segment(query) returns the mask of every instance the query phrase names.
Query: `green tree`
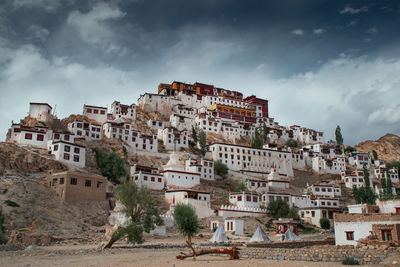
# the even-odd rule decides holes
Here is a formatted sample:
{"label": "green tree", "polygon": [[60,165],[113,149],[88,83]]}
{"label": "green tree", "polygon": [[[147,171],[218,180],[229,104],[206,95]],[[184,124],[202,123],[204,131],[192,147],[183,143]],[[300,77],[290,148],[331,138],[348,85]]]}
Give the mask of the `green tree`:
{"label": "green tree", "polygon": [[372,154],[373,154],[374,161],[378,160],[378,155],[376,151],[374,150],[372,150]]}
{"label": "green tree", "polygon": [[192,139],[194,143],[197,143],[198,142],[197,133],[193,125],[192,126]]}
{"label": "green tree", "polygon": [[336,142],[338,145],[342,145],[343,143],[343,139],[340,126],[338,125],[336,128],[335,132]]}
{"label": "green tree", "polygon": [[176,227],[181,234],[187,237],[187,241],[186,242],[192,250],[195,259],[196,253],[192,245],[191,238],[199,231],[200,227],[197,215],[195,209],[192,205],[188,204],[178,203],[175,207],[174,211],[174,215],[173,215]]}
{"label": "green tree", "polygon": [[398,161],[393,161],[386,164],[387,169],[391,169],[393,168],[400,169],[400,162]]}
{"label": "green tree", "polygon": [[298,146],[298,141],[293,139],[288,139],[286,142],[286,146],[291,147],[293,148]]}
{"label": "green tree", "polygon": [[5,232],[4,221],[4,215],[3,217],[2,213],[0,209],[0,244],[4,244],[8,241],[7,240]]}
{"label": "green tree", "polygon": [[290,209],[290,208],[287,202],[286,202],[281,199],[276,199],[278,200],[272,200],[268,203],[267,210],[274,218],[285,218],[289,217]]}
{"label": "green tree", "polygon": [[382,188],[381,193],[382,191],[381,199],[384,200],[389,200],[394,199],[394,197],[392,189],[392,182],[388,173],[387,171],[385,174],[386,178],[384,177],[381,178],[381,186]]}
{"label": "green tree", "polygon": [[228,169],[227,165],[223,164],[221,160],[218,160],[214,162],[214,170],[215,174],[219,175],[224,176],[227,174],[228,174]]}
{"label": "green tree", "polygon": [[365,165],[364,166],[363,170],[364,182],[364,186],[357,189],[354,185],[353,188],[353,194],[357,204],[364,203],[371,204],[369,205],[373,205],[375,204],[376,196],[372,190],[370,184],[369,172]]}
{"label": "green tree", "polygon": [[329,219],[325,218],[321,218],[320,221],[320,225],[322,229],[326,229],[324,230],[330,229],[330,223]]}
{"label": "green tree", "polygon": [[262,125],[262,135],[264,143],[265,144],[267,140],[268,134],[268,129],[265,123],[265,121]]}
{"label": "green tree", "polygon": [[256,128],[255,131],[251,144],[252,147],[255,148],[262,148],[264,141],[263,143],[263,138],[261,133],[260,132],[260,128]]}
{"label": "green tree", "polygon": [[160,203],[159,199],[152,196],[146,187],[138,187],[133,181],[126,181],[117,187],[114,192],[117,197],[125,207],[123,211],[127,216],[129,221],[128,225],[119,227],[112,233],[110,241],[106,244],[104,248],[110,248],[117,241],[125,237],[127,237],[128,242],[135,244],[136,243],[140,244],[144,242],[143,237],[143,232],[148,233],[155,228],[155,224],[158,226],[164,224],[160,216],[159,207]]}
{"label": "green tree", "polygon": [[121,177],[125,177],[129,174],[128,173],[126,169],[125,161],[119,155],[114,152],[108,153],[108,154],[96,148],[94,149],[93,149],[96,155],[96,160],[97,164],[101,171],[103,176],[107,177],[109,180],[115,183],[119,183]]}
{"label": "green tree", "polygon": [[206,133],[201,129],[200,128],[199,135],[199,139],[200,151],[203,156],[206,154]]}

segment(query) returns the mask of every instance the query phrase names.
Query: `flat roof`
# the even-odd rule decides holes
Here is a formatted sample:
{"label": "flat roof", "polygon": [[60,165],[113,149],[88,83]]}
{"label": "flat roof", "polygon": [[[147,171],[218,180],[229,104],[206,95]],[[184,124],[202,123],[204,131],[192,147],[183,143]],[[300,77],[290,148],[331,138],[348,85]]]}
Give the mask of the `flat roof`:
{"label": "flat roof", "polygon": [[217,142],[209,145],[207,146],[210,147],[216,145],[220,145],[231,146],[244,148],[257,150],[268,151],[283,153],[289,153],[291,152],[283,151],[279,151],[270,149],[260,148],[254,148],[249,146],[245,146],[233,144],[230,144]]}
{"label": "flat roof", "polygon": [[30,102],[30,105],[45,105],[49,107],[51,109],[53,108],[47,103],[32,102]]}
{"label": "flat roof", "polygon": [[106,109],[107,111],[107,107],[103,107],[91,105],[88,105],[84,104],[84,107],[98,108],[102,109]]}

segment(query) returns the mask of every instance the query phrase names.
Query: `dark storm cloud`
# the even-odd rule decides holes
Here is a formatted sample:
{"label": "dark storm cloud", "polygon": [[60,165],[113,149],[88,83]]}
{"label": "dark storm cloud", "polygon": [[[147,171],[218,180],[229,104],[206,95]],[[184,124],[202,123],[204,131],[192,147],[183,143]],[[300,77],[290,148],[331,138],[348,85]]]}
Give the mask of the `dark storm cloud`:
{"label": "dark storm cloud", "polygon": [[179,80],[190,82],[200,81],[235,90],[243,90],[245,94],[255,93],[270,100],[271,112],[276,119],[284,124],[296,123],[326,131],[329,139],[336,124],[341,124],[343,131],[351,134],[347,141],[351,143],[367,138],[375,138],[389,131],[397,132],[400,119],[397,103],[400,91],[397,75],[399,68],[399,37],[396,31],[400,21],[399,6],[396,1],[249,1],[230,0],[214,1],[115,0],[111,1],[75,0],[56,1],[52,0],[8,0],[0,6],[0,83],[2,94],[8,96],[0,101],[2,109],[1,118],[2,140],[10,121],[26,115],[28,101],[45,101],[57,106],[59,117],[81,112],[83,103],[108,105],[114,100],[136,102],[137,97],[146,91],[154,92],[158,83]]}

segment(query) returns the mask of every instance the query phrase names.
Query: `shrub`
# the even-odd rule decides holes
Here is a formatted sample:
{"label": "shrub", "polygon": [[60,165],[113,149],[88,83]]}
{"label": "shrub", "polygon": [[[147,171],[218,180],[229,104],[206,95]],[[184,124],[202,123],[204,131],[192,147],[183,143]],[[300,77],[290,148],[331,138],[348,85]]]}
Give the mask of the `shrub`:
{"label": "shrub", "polygon": [[291,147],[297,147],[298,145],[298,141],[293,139],[290,139],[286,141],[286,146]]}
{"label": "shrub", "polygon": [[9,206],[12,207],[19,207],[19,203],[18,205],[16,202],[9,200],[5,200],[4,203]]}
{"label": "shrub", "polygon": [[223,164],[221,160],[219,160],[214,162],[214,170],[215,174],[221,175],[222,176],[227,174],[228,172],[228,168],[224,163]]}
{"label": "shrub", "polygon": [[358,260],[357,260],[352,257],[346,257],[346,258],[342,260],[342,264],[345,265],[359,265],[359,264]]}
{"label": "shrub", "polygon": [[125,162],[119,155],[114,152],[108,153],[108,154],[96,148],[95,147],[94,151],[96,154],[96,162],[102,173],[102,175],[106,177],[113,182],[118,183],[120,182],[118,178],[124,177],[128,175],[128,173],[126,169]]}
{"label": "shrub", "polygon": [[329,219],[325,218],[321,218],[320,221],[321,228],[326,230],[329,229],[330,229],[330,223]]}
{"label": "shrub", "polygon": [[267,208],[268,212],[275,218],[285,218],[289,217],[290,212],[290,208],[288,203],[281,199],[276,199],[278,200],[271,200],[268,205]]}

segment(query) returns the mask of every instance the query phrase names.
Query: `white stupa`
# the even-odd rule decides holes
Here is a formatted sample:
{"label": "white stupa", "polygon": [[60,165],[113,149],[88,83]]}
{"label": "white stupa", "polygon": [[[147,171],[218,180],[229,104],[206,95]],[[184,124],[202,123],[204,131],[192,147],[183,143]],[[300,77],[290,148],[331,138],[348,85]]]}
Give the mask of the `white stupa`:
{"label": "white stupa", "polygon": [[255,232],[249,241],[250,242],[266,242],[270,241],[270,240],[266,234],[262,229],[260,226],[258,226]]}
{"label": "white stupa", "polygon": [[180,161],[179,157],[180,158],[179,154],[176,152],[174,152],[170,154],[170,158],[168,162],[163,168],[165,170],[173,170],[184,171],[184,164]]}
{"label": "white stupa", "polygon": [[223,243],[227,241],[228,240],[226,234],[222,225],[221,223],[217,228],[214,234],[210,240],[211,243]]}

